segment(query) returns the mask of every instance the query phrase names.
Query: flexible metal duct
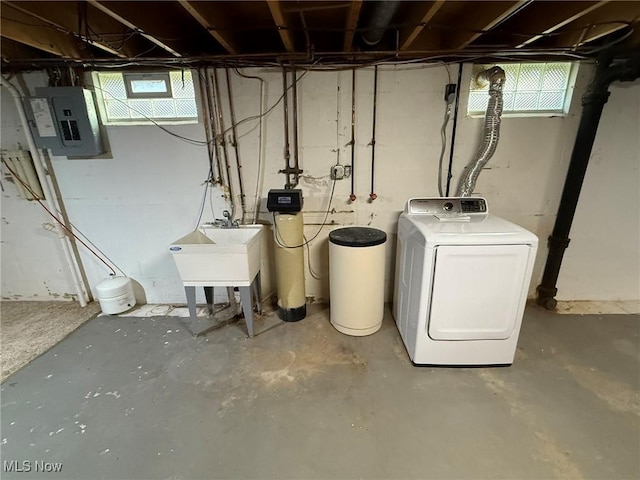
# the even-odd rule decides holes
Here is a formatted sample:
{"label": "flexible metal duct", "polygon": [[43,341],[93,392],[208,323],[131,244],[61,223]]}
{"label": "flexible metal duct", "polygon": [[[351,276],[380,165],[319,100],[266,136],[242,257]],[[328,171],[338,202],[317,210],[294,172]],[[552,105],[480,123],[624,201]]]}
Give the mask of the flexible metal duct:
{"label": "flexible metal duct", "polygon": [[400,0],[388,0],[386,1],[375,2],[369,21],[368,21],[362,34],[362,39],[364,43],[370,46],[374,46],[380,43],[394,16],[400,5]]}
{"label": "flexible metal duct", "polygon": [[480,148],[467,168],[460,182],[457,193],[458,197],[468,196],[472,194],[478,177],[481,171],[493,155],[496,149],[499,139],[501,115],[503,108],[503,89],[506,77],[503,69],[497,66],[480,72],[476,77],[476,81],[481,84],[489,82],[489,100],[486,112],[483,131],[484,135]]}

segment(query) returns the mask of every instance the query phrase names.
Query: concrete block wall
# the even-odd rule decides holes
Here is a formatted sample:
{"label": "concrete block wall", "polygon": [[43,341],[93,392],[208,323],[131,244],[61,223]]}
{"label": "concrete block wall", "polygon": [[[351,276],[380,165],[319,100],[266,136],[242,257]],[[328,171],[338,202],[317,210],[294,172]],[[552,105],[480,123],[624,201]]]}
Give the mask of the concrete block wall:
{"label": "concrete block wall", "polygon": [[[329,202],[332,185],[329,168],[338,161],[350,164],[351,108],[351,71],[309,72],[298,82],[300,163],[304,171],[300,184],[305,196],[305,237],[317,237],[309,244],[309,262],[320,279],[313,278],[306,269],[306,291],[310,301],[328,301],[328,232],[342,225],[369,225],[387,231],[385,291],[388,301],[393,291],[396,221],[407,199],[414,196],[437,196],[437,162],[440,151],[440,131],[444,110],[444,86],[450,80],[445,66],[380,66],[377,116],[375,187],[378,199],[367,203],[370,187],[373,68],[357,71],[356,105],[355,202],[349,203],[350,179],[337,181],[326,225],[320,230]],[[88,159],[51,158],[70,219],[145,290],[146,301],[153,303],[184,303],[184,293],[167,245],[194,228],[208,169],[206,148],[190,145],[151,126],[106,126],[112,158]],[[533,231],[541,240],[531,293],[539,281],[546,254],[546,238],[552,228],[580,114],[579,101],[593,71],[584,65],[579,72],[570,112],[565,117],[503,118],[500,144],[493,159],[478,181],[477,193],[486,197],[492,211]],[[47,221],[36,205],[16,198],[15,188],[3,176],[2,213],[2,297],[7,298],[47,298],[72,292],[54,235],[40,228]],[[263,201],[257,216],[261,223],[272,223],[264,199],[270,188],[282,188],[286,179],[277,171],[283,168],[283,110],[279,104],[264,120],[261,128],[256,120],[239,126],[239,144],[249,220],[254,216],[256,186]],[[617,157],[616,174],[605,182],[588,174],[599,196],[615,191],[618,200],[637,201],[637,151],[638,95],[640,88],[637,84],[622,90],[615,86],[601,126],[618,117],[614,135],[598,135],[597,151],[601,158]],[[576,299],[586,295],[596,299],[638,299],[638,289],[615,287],[615,281],[581,273],[602,244],[586,235],[594,206],[588,204],[576,219],[571,248],[579,241],[578,260],[568,259],[559,287]],[[453,193],[460,173],[477,148],[483,119],[465,117],[471,65],[465,65],[454,161]],[[628,223],[621,217],[610,219],[627,247],[606,250],[612,261],[623,268],[621,283],[639,274],[640,266],[633,264],[633,245],[639,245],[637,222]],[[260,82],[231,74],[237,120],[260,114]],[[2,91],[2,148],[13,149],[23,139],[11,98]],[[282,96],[282,75],[275,69],[244,69],[245,73],[265,78],[265,106],[271,106]],[[108,274],[104,267],[85,253],[80,254],[91,289]],[[204,211],[203,221],[210,221],[230,206],[222,191],[216,189]],[[265,291],[272,290],[271,229],[267,226],[263,272]],[[204,139],[203,124],[167,127],[189,138]],[[43,85],[44,75],[37,73],[25,76],[28,86]],[[264,180],[258,185],[258,159],[264,163]],[[614,282],[611,288],[600,289],[599,281]],[[456,79],[457,66],[449,66],[451,78]]]}

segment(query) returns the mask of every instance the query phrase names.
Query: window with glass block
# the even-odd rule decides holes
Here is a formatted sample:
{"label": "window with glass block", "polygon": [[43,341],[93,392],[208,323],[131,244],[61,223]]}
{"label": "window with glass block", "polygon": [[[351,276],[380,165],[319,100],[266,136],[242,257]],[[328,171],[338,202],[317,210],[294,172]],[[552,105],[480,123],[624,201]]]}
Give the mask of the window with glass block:
{"label": "window with glass block", "polygon": [[191,71],[187,70],[168,71],[171,97],[163,96],[144,98],[129,98],[126,86],[126,76],[121,72],[94,72],[93,77],[96,95],[99,99],[99,104],[104,124],[142,123],[146,122],[167,123],[188,123],[197,121],[198,115],[195,93],[194,82]]}
{"label": "window with glass block", "polygon": [[[549,114],[567,114],[572,87],[572,64],[568,62],[554,62],[552,63],[532,63],[498,64],[506,72],[506,78],[503,90],[503,113],[540,115]],[[468,104],[468,114],[473,115],[484,114],[489,99],[488,86],[481,88],[472,82],[470,89]]]}

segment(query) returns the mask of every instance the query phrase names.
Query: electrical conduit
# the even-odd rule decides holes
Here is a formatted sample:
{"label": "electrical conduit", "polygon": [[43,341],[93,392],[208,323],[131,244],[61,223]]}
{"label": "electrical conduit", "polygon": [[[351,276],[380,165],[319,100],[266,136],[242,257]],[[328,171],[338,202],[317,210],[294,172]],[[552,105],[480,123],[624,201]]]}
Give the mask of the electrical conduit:
{"label": "electrical conduit", "polygon": [[[22,102],[22,97],[16,88],[10,83],[3,78],[0,78],[0,85],[8,89],[14,100],[33,160],[37,175],[43,191],[48,208],[53,212],[58,212],[53,193],[49,185],[46,173],[40,153],[33,139],[28,123]],[[65,220],[58,218],[58,224],[56,224],[56,228],[65,259],[71,274],[79,304],[84,308],[87,304],[87,298],[81,277],[74,259],[69,239],[60,225]]]}

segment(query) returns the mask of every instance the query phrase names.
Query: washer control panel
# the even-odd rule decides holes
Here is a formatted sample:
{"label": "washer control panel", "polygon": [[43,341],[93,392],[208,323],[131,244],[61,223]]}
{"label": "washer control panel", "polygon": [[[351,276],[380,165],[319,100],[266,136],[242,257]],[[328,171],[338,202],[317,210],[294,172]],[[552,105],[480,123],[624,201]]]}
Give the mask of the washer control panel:
{"label": "washer control panel", "polygon": [[488,213],[487,201],[481,197],[435,197],[433,198],[413,198],[408,201],[405,209],[405,213],[419,215],[452,215],[459,216],[463,215],[486,214]]}

